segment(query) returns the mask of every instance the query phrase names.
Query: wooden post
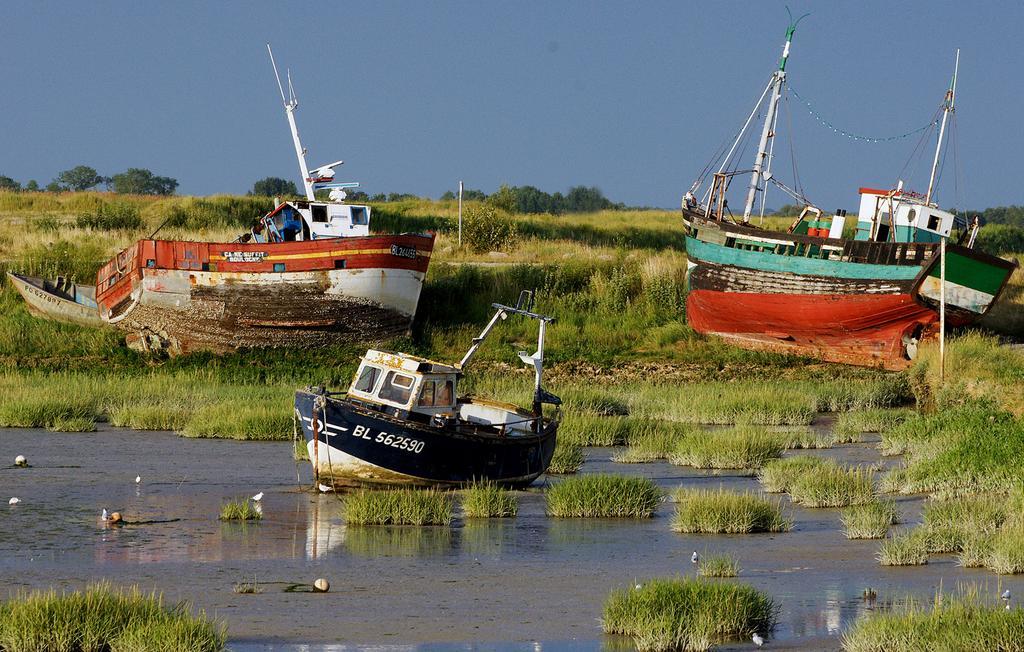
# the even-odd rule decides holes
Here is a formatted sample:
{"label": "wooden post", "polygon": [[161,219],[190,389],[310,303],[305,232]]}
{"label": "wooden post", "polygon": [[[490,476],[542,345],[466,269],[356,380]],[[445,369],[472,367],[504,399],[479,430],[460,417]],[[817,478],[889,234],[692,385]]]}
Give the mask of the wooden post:
{"label": "wooden post", "polygon": [[459,184],[458,207],[458,245],[461,249],[462,241],[462,230],[463,196],[463,181],[460,180]]}
{"label": "wooden post", "polygon": [[944,383],[944,365],[945,343],[945,320],[946,288],[945,284],[946,274],[946,238],[942,237],[940,241],[940,330],[939,338],[940,354],[940,383]]}

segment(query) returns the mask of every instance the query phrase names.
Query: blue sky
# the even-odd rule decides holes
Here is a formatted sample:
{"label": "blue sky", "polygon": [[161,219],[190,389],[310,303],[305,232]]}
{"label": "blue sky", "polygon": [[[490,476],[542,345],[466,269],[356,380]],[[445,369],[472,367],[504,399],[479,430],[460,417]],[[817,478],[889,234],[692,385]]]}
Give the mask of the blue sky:
{"label": "blue sky", "polygon": [[[6,124],[0,174],[46,184],[61,170],[85,163],[108,175],[136,166],[179,179],[181,194],[242,193],[264,175],[298,180],[297,165],[264,43],[272,42],[279,65],[291,68],[300,103],[298,121],[311,166],[344,158],[338,179],[361,181],[367,192],[407,192],[436,197],[463,178],[469,187],[492,191],[502,182],[564,191],[573,184],[596,185],[615,201],[672,208],[715,150],[740,125],[775,66],[787,24],[784,2],[411,2],[300,3],[240,2],[112,3],[7,3],[0,23],[6,92],[0,100]],[[1019,47],[1024,3],[904,2],[794,2],[793,12],[812,12],[797,31],[788,69],[792,86],[826,118],[842,129],[870,136],[890,136],[915,129],[932,119],[951,73],[955,47],[962,48],[957,117],[959,158],[963,180],[955,197],[951,161],[945,169],[939,200],[946,206],[978,207],[1024,202],[1018,161],[1024,145],[1019,119],[1024,101],[1024,48]],[[822,128],[793,97],[776,145],[778,178],[791,183],[787,121],[791,122],[801,181],[810,198],[825,209],[855,209],[858,186],[891,186],[917,144],[916,137],[878,145],[853,141]],[[910,185],[925,189],[928,164],[915,166]],[[769,206],[787,202],[775,192]]]}

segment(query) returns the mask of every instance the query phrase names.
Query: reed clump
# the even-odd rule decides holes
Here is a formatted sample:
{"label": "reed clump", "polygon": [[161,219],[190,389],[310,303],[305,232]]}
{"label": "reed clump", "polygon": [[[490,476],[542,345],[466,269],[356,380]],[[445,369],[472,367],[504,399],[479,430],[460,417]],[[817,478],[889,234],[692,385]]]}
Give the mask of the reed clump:
{"label": "reed clump", "polygon": [[899,522],[898,514],[895,502],[891,500],[881,500],[875,499],[868,503],[848,507],[843,510],[841,516],[845,534],[848,539],[882,539],[887,536],[890,526]]}
{"label": "reed clump", "polygon": [[474,482],[463,490],[462,504],[464,515],[468,518],[503,518],[516,517],[518,510],[518,502],[515,494],[491,482]]}
{"label": "reed clump", "polygon": [[836,435],[845,440],[858,437],[864,433],[886,433],[901,424],[913,415],[913,411],[908,409],[870,409],[840,413],[832,430]]}
{"label": "reed clump", "polygon": [[643,432],[636,432],[630,437],[629,444],[625,451],[619,452],[612,456],[613,461],[621,463],[643,463],[666,459],[678,446],[680,441],[687,437],[696,435],[698,431],[696,427],[688,424],[675,424],[667,422],[660,422]]}
{"label": "reed clump", "polygon": [[181,434],[190,437],[212,437],[248,440],[283,440],[291,438],[293,426],[291,411],[287,405],[254,404],[247,400],[227,400],[202,407],[194,412],[181,430]]}
{"label": "reed clump", "polygon": [[781,501],[774,501],[750,492],[739,493],[727,491],[723,489],[713,490],[689,489],[680,487],[671,495],[677,506],[670,526],[673,531],[685,533],[734,533],[743,534],[759,532],[783,532],[791,529],[793,523],[782,515]]}
{"label": "reed clump", "polygon": [[767,594],[747,585],[709,581],[701,578],[675,578],[671,579],[653,579],[633,587],[614,590],[605,602],[602,623],[604,632],[632,637],[638,649],[643,651],[706,650],[716,644],[734,640],[748,640],[756,633],[766,635],[774,629],[778,611],[776,604]]}
{"label": "reed clump", "polygon": [[226,626],[207,618],[203,612],[192,615],[189,603],[166,605],[160,593],[143,594],[137,588],[115,589],[105,582],[89,586],[80,592],[58,593],[53,590],[19,594],[14,598],[0,604],[0,651],[9,652],[111,650],[124,651],[161,650],[186,650],[198,652],[219,652],[226,647]]}
{"label": "reed clump", "polygon": [[883,542],[876,557],[882,566],[905,566],[924,565],[928,563],[928,538],[925,533],[916,529],[898,533]]}
{"label": "reed clump", "polygon": [[698,575],[705,577],[730,578],[737,576],[741,570],[738,561],[733,557],[727,554],[718,554],[714,555],[707,555],[701,558],[698,565]]}
{"label": "reed clump", "polygon": [[225,521],[257,521],[261,520],[263,516],[261,510],[249,500],[245,499],[240,499],[236,500],[230,500],[222,504],[220,514],[220,520]]}
{"label": "reed clump", "polygon": [[360,490],[345,497],[345,518],[347,523],[353,525],[414,525],[418,526],[439,525],[446,526],[452,523],[452,502],[449,494],[435,489],[401,489],[397,490]]}
{"label": "reed clump", "polygon": [[977,587],[969,586],[954,594],[937,593],[930,607],[912,599],[890,611],[879,610],[857,620],[843,636],[843,649],[847,652],[912,652],[920,650],[1019,650],[1024,639],[1024,609],[1006,609],[997,599],[983,597]]}
{"label": "reed clump", "polygon": [[861,505],[871,502],[874,496],[874,474],[872,470],[858,467],[848,468],[833,464],[827,464],[819,467],[810,469],[796,478],[789,487],[789,494],[794,502],[807,507],[846,507],[852,505]]}
{"label": "reed clump", "polygon": [[626,518],[649,518],[661,500],[663,492],[650,480],[645,478],[595,474],[568,478],[552,486],[547,492],[547,512],[552,517],[603,517]]}
{"label": "reed clump", "polygon": [[584,456],[583,447],[579,444],[558,439],[556,443],[554,454],[547,470],[548,473],[555,474],[572,474],[577,472],[582,466],[584,462]]}
{"label": "reed clump", "polygon": [[740,469],[755,470],[764,466],[769,460],[780,457],[785,448],[785,437],[780,433],[769,432],[761,428],[737,427],[731,429],[698,433],[682,438],[667,459],[673,464],[705,469]]}
{"label": "reed clump", "polygon": [[758,476],[764,491],[771,493],[786,493],[795,480],[810,471],[831,463],[819,458],[806,455],[795,455],[779,459],[769,460],[760,470]]}

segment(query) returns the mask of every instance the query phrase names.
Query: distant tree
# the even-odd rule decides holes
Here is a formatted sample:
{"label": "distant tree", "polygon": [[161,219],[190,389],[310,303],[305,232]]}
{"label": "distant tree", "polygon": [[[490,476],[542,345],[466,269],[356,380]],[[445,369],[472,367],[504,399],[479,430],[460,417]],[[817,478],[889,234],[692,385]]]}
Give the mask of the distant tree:
{"label": "distant tree", "polygon": [[387,196],[383,193],[376,193],[370,197],[369,201],[376,202],[387,202]]}
{"label": "distant tree", "polygon": [[21,186],[19,182],[11,178],[6,176],[0,175],[0,190],[11,191],[17,191],[21,190]]}
{"label": "distant tree", "polygon": [[487,199],[488,195],[481,190],[469,189],[464,188],[463,193],[463,197],[464,201],[483,201]]}
{"label": "distant tree", "polygon": [[452,200],[457,199],[457,194],[452,191],[447,191],[441,195],[440,200],[443,201],[448,201]]}
{"label": "distant tree", "polygon": [[517,206],[516,195],[513,189],[506,184],[502,184],[497,191],[487,198],[487,203],[497,209],[507,213],[511,213],[515,211]]}
{"label": "distant tree", "polygon": [[54,192],[54,193],[63,191],[64,189],[55,179],[46,186],[45,190],[48,192]]}
{"label": "distant tree", "polygon": [[25,190],[30,191],[39,191],[39,185],[37,181],[33,179],[29,180],[25,187]]}
{"label": "distant tree", "polygon": [[100,176],[94,168],[84,165],[79,165],[71,169],[63,171],[57,176],[56,181],[68,189],[74,191],[83,191],[96,186],[103,182],[104,177]]}
{"label": "distant tree", "polygon": [[348,194],[348,200],[355,202],[365,202],[369,200],[369,197],[367,193],[363,191],[354,191]]}
{"label": "distant tree", "polygon": [[389,193],[387,196],[387,202],[395,202],[413,199],[417,199],[419,198],[415,195],[407,193]]}
{"label": "distant tree", "polygon": [[295,182],[275,177],[267,177],[254,183],[253,188],[249,195],[264,196],[287,196],[298,195],[298,191]]}
{"label": "distant tree", "polygon": [[802,212],[802,207],[797,205],[785,204],[775,211],[774,212],[774,216],[793,217],[797,216]]}
{"label": "distant tree", "polygon": [[575,186],[571,188],[566,196],[566,210],[570,212],[590,212],[612,208],[616,206],[612,202],[608,200],[598,188],[594,187]]}
{"label": "distant tree", "polygon": [[173,194],[178,185],[177,179],[154,175],[150,170],[141,168],[130,168],[124,172],[111,177],[111,184],[115,193],[124,194],[135,194],[168,195]]}

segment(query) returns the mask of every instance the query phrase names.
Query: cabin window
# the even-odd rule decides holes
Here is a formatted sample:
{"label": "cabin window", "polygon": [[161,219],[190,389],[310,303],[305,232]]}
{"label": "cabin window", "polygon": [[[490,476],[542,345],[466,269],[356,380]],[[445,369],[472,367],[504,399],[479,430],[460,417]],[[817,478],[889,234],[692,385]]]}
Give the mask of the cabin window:
{"label": "cabin window", "polygon": [[371,366],[365,366],[362,371],[354,387],[355,390],[366,393],[372,393],[376,386],[382,372],[379,368]]}
{"label": "cabin window", "polygon": [[435,385],[434,381],[425,381],[423,384],[418,401],[418,406],[423,407],[433,407],[435,403]]}
{"label": "cabin window", "polygon": [[282,272],[286,271],[286,264],[284,263],[274,263],[273,266],[273,271],[276,272]]}
{"label": "cabin window", "polygon": [[364,207],[351,207],[351,220],[353,225],[368,225],[368,220],[367,209]]}
{"label": "cabin window", "polygon": [[908,213],[908,222],[913,222],[916,220],[917,214],[916,209],[910,209]]}
{"label": "cabin window", "polygon": [[876,241],[881,242],[885,242],[889,240],[890,228],[889,224],[879,224],[875,239]]}
{"label": "cabin window", "polygon": [[147,259],[147,263],[146,264],[147,268],[155,268],[156,264],[156,263],[155,259]]}
{"label": "cabin window", "polygon": [[418,401],[418,407],[451,407],[453,403],[453,394],[454,392],[453,381],[449,380],[439,380],[433,381],[429,380],[424,382]]}
{"label": "cabin window", "polygon": [[325,223],[328,221],[327,210],[326,205],[311,205],[312,217],[312,221]]}
{"label": "cabin window", "polygon": [[400,374],[391,370],[386,377],[382,387],[378,395],[380,399],[390,401],[401,404],[406,404],[409,400],[414,382],[414,377]]}
{"label": "cabin window", "polygon": [[336,259],[334,262],[334,268],[337,269],[345,269],[347,264],[345,259]]}
{"label": "cabin window", "polygon": [[929,215],[927,228],[934,231],[938,231],[940,227],[940,217],[937,215]]}

